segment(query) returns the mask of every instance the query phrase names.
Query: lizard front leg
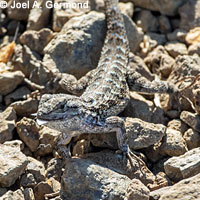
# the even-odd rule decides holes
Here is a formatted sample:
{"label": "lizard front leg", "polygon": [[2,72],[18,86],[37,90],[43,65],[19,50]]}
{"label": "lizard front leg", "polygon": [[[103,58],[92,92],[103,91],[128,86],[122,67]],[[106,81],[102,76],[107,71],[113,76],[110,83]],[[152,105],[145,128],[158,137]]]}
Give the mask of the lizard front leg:
{"label": "lizard front leg", "polygon": [[78,80],[77,80],[75,76],[69,74],[63,73],[61,76],[61,80],[59,82],[60,85],[64,90],[73,94],[80,94],[86,89],[90,82],[93,77],[93,76],[96,71],[96,69],[92,69],[94,70],[89,71],[86,75],[82,77]]}
{"label": "lizard front leg", "polygon": [[172,94],[172,93],[176,94],[178,91],[178,90],[175,86],[175,85],[170,83],[166,81],[162,81],[158,79],[151,81],[147,79],[137,72],[129,71],[127,77],[127,82],[129,86],[130,90],[135,91],[141,93],[151,94],[160,93],[165,93]]}

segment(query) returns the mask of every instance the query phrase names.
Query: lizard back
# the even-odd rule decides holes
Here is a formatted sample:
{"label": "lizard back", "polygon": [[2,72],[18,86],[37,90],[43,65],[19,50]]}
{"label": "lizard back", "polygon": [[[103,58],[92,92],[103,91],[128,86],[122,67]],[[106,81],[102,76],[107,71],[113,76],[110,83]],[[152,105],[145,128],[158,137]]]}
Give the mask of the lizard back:
{"label": "lizard back", "polygon": [[82,99],[83,105],[85,109],[96,112],[99,112],[98,115],[103,115],[103,117],[106,117],[119,114],[126,106],[128,102],[129,98],[129,89],[126,80],[127,68],[128,62],[129,48],[128,41],[124,24],[123,17],[120,11],[117,6],[119,0],[105,0],[106,7],[107,27],[107,33],[103,48],[101,54],[99,62],[95,73],[87,88],[80,98]]}

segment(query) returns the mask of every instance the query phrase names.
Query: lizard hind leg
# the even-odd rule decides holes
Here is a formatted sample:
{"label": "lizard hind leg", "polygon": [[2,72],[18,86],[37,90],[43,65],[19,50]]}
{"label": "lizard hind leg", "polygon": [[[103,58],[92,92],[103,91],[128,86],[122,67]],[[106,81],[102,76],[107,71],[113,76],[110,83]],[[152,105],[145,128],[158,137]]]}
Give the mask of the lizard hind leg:
{"label": "lizard hind leg", "polygon": [[[128,145],[128,137],[125,126],[125,123],[123,119],[117,116],[111,116],[113,117],[108,117],[106,120],[106,124],[111,127],[116,131],[116,135],[118,143],[119,148],[120,150],[123,154],[123,162],[127,167],[127,161],[129,160],[131,167],[135,167],[137,163],[139,167],[141,172],[143,173],[142,171],[142,167],[145,166],[145,163],[136,155],[131,151]],[[118,150],[117,153],[119,152]]]}

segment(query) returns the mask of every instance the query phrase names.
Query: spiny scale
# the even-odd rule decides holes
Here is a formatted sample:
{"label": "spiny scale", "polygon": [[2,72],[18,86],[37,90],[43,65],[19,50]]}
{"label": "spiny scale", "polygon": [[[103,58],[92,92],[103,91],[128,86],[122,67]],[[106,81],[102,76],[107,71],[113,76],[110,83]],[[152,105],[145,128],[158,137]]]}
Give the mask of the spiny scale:
{"label": "spiny scale", "polygon": [[124,24],[123,17],[120,11],[117,7],[118,0],[105,0],[106,5],[107,27],[107,34],[101,54],[97,69],[95,74],[89,85],[81,97],[83,102],[83,106],[86,110],[95,111],[95,113],[98,107],[98,112],[103,113],[103,117],[107,117],[119,114],[125,107],[129,99],[129,89],[126,80],[129,50],[128,41]]}

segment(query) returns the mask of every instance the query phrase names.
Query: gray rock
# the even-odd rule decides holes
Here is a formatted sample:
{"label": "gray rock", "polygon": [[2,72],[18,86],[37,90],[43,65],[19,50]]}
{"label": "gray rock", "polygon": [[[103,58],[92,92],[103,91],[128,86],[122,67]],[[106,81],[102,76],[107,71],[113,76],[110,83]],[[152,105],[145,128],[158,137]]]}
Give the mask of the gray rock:
{"label": "gray rock", "polygon": [[3,196],[7,191],[7,189],[5,188],[0,188],[0,199],[2,195]]}
{"label": "gray rock", "polygon": [[197,114],[186,111],[182,111],[181,116],[180,114],[180,119],[184,122],[189,126],[195,130],[199,132],[200,132],[200,116]]}
{"label": "gray rock", "polygon": [[7,72],[0,73],[0,85],[3,85],[3,87],[0,87],[0,93],[1,95],[5,95],[11,92],[22,82],[24,78],[24,74],[20,71],[11,72],[5,71]]}
{"label": "gray rock", "polygon": [[142,0],[132,0],[130,1],[134,3],[134,5],[151,10],[155,11],[159,11],[161,14],[166,15],[173,16],[177,15],[178,8],[185,2],[181,0],[156,0],[152,1]]}
{"label": "gray rock", "polygon": [[39,161],[31,157],[27,157],[27,158],[29,162],[26,168],[26,173],[29,173],[33,175],[35,180],[36,180],[37,184],[38,183],[45,180],[45,168],[42,162]]}
{"label": "gray rock", "polygon": [[4,143],[4,142],[12,139],[13,137],[14,132],[13,132],[15,128],[15,121],[17,118],[16,114],[13,108],[9,107],[1,113],[0,114],[0,143]]}
{"label": "gray rock", "polygon": [[192,129],[188,129],[184,134],[184,135],[183,137],[187,144],[188,149],[190,150],[194,148],[200,147],[200,133],[196,131],[195,131]]}
{"label": "gray rock", "polygon": [[190,178],[185,179],[170,187],[164,188],[163,189],[163,195],[161,192],[161,198],[158,200],[187,200],[191,199],[190,200],[194,199],[195,200],[200,199],[200,174],[197,175]]}
{"label": "gray rock", "polygon": [[88,160],[76,159],[71,159],[67,161],[65,171],[63,175],[62,180],[61,196],[66,199],[86,199],[90,200],[95,199],[126,199],[149,200],[149,191],[139,180],[135,179],[131,180],[126,176],[119,174],[107,168],[100,166],[93,162]]}
{"label": "gray rock", "polygon": [[179,26],[180,28],[185,30],[188,31],[193,28],[196,27],[200,26],[200,1],[196,0],[188,0],[179,10],[180,18],[181,18]]}
{"label": "gray rock", "polygon": [[166,173],[171,180],[175,181],[179,181],[183,179],[188,178],[197,174],[200,173],[200,148],[195,148],[178,157],[173,157],[167,160],[164,164],[165,173]]}
{"label": "gray rock", "polygon": [[185,43],[185,39],[186,35],[187,32],[185,30],[181,29],[176,29],[172,32],[167,34],[167,39],[170,41],[178,41],[184,43]]}
{"label": "gray rock", "polygon": [[195,43],[191,45],[188,47],[188,54],[191,55],[196,54],[200,55],[200,44],[199,43]]}
{"label": "gray rock", "polygon": [[169,17],[167,17],[163,15],[162,15],[158,17],[159,28],[160,32],[165,34],[171,32],[171,28],[172,30],[170,22],[168,18]]}
{"label": "gray rock", "polygon": [[9,187],[15,183],[15,182],[24,171],[28,163],[28,160],[26,156],[16,147],[11,147],[6,145],[0,144],[0,161],[1,165],[0,172],[0,187]]}
{"label": "gray rock", "polygon": [[34,193],[33,194],[33,189],[31,188],[25,188],[23,194],[24,192],[24,196],[25,200],[35,200]]}
{"label": "gray rock", "polygon": [[170,156],[178,156],[182,155],[186,152],[188,151],[186,143],[182,136],[181,132],[178,131],[171,128],[167,128],[166,135],[167,136],[164,136],[160,150],[163,151],[161,152]]}
{"label": "gray rock", "polygon": [[125,123],[127,134],[128,132],[128,140],[130,148],[137,149],[142,149],[150,146],[157,143],[157,142],[161,141],[163,137],[166,133],[166,128],[164,125],[160,124],[155,124],[146,122],[141,120],[137,118],[126,118],[126,123]]}
{"label": "gray rock", "polygon": [[26,188],[28,187],[32,187],[36,186],[37,183],[33,175],[34,174],[29,173],[25,173],[21,176],[20,185]]}
{"label": "gray rock", "polygon": [[36,151],[39,145],[39,128],[37,124],[34,120],[24,117],[16,124],[17,132],[20,138],[29,148],[32,152]]}
{"label": "gray rock", "polygon": [[[89,13],[72,19],[71,19],[65,24],[60,33],[56,35],[56,37],[51,40],[44,50],[45,54],[43,59],[43,63],[45,67],[52,71],[58,71],[72,74],[79,78],[87,72],[96,67],[98,63],[105,36],[106,30],[105,15],[102,13],[98,13],[93,11]],[[139,48],[139,44],[142,39],[143,35],[141,31],[139,31],[133,21],[128,17],[124,15],[124,19],[127,31],[127,35],[129,39],[129,43],[131,51],[135,52]]]}
{"label": "gray rock", "polygon": [[22,191],[23,190],[19,189],[15,191],[14,192],[10,190],[5,194],[1,197],[0,196],[0,200],[9,200],[7,199],[12,200],[24,200],[24,196]]}
{"label": "gray rock", "polygon": [[172,41],[170,42],[169,42],[165,44],[165,48],[169,54],[170,55],[174,58],[175,58],[179,55],[187,55],[188,53],[186,45],[177,41]]}
{"label": "gray rock", "polygon": [[173,129],[182,133],[182,136],[184,132],[188,130],[188,126],[182,121],[179,119],[174,119],[170,121],[169,120],[167,127]]}
{"label": "gray rock", "polygon": [[162,195],[166,193],[164,192],[166,192],[172,187],[163,187],[161,188],[150,192],[150,200],[159,200]]}
{"label": "gray rock", "polygon": [[33,113],[36,113],[38,109],[39,101],[40,100],[29,98],[23,101],[17,101],[11,104],[10,106],[13,107],[17,114],[17,115],[22,116],[28,116]]}
{"label": "gray rock", "polygon": [[12,62],[15,70],[19,70],[23,72],[27,78],[31,80],[31,81],[40,85],[44,85],[48,82],[49,78],[49,72],[42,64],[40,60],[41,59],[39,55],[36,52],[32,51],[31,50],[28,46],[24,45],[25,46],[17,45],[16,45],[12,59]]}
{"label": "gray rock", "polygon": [[157,32],[158,28],[158,23],[157,18],[151,13],[152,12],[147,10],[143,10],[136,14],[136,15],[134,19],[134,20],[139,28],[140,26],[144,32]]}
{"label": "gray rock", "polygon": [[54,35],[52,31],[49,29],[45,28],[38,31],[30,30],[24,32],[20,37],[20,41],[23,45],[27,45],[30,49],[37,52],[41,54],[43,54],[43,50],[44,48],[49,42],[53,37]]}
{"label": "gray rock", "polygon": [[[51,9],[50,9],[46,6],[47,0],[41,0],[37,1],[37,6],[31,8],[30,13],[28,19],[27,30],[39,30],[43,28],[48,25]],[[48,2],[53,2],[50,0],[48,0]]]}
{"label": "gray rock", "polygon": [[[100,152],[94,153],[92,153],[81,155],[80,158],[83,159],[89,160],[98,164],[102,166],[110,169],[116,172],[127,176],[131,179],[138,179],[145,185],[149,187],[149,185],[154,183],[156,177],[154,175],[147,167],[147,166],[140,163],[142,165],[140,166],[139,166],[138,162],[133,156],[132,158],[134,163],[135,161],[134,167],[130,165],[130,163],[128,160],[127,165],[124,165],[123,162],[123,158],[121,154],[118,154],[115,152],[107,150],[105,150]],[[139,156],[138,159],[140,159]]]}
{"label": "gray rock", "polygon": [[[18,20],[22,20],[26,21],[27,20],[29,15],[30,9],[32,7],[34,0],[30,0],[29,3],[29,7],[26,6],[27,5],[27,1],[25,0],[10,0],[8,3],[7,13],[9,18],[11,19]],[[26,8],[21,7],[21,8],[16,7],[15,5],[17,5],[18,4],[20,5],[25,4],[26,7]],[[14,8],[11,8],[12,5],[15,6]]]}
{"label": "gray rock", "polygon": [[[55,7],[53,10],[53,30],[59,32],[62,28],[65,23],[70,19],[74,17],[80,16],[90,11],[91,9],[89,4],[88,1],[82,0],[64,0],[63,3],[69,3],[70,5],[75,4],[77,5],[75,9],[74,7],[73,10],[69,5],[69,8],[63,8],[65,7],[59,8]],[[83,4],[83,8],[79,7],[77,3],[81,3]],[[60,1],[59,0],[55,0],[54,3],[60,3]]]}
{"label": "gray rock", "polygon": [[27,87],[23,86],[18,88],[15,90],[15,91],[5,96],[4,100],[6,104],[7,105],[8,105],[15,101],[25,99],[27,95],[31,93],[31,92]]}

